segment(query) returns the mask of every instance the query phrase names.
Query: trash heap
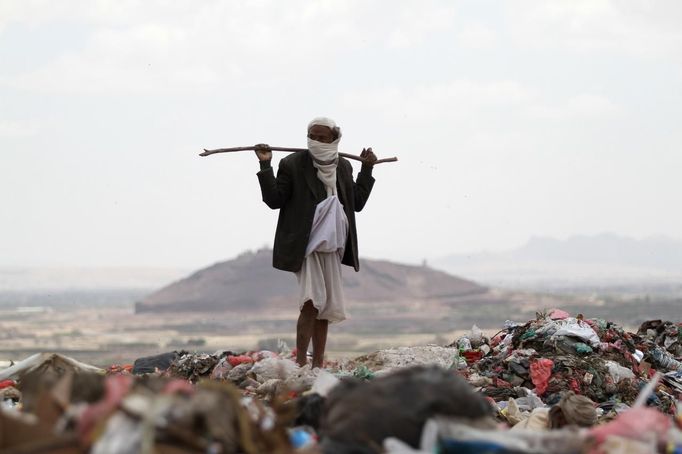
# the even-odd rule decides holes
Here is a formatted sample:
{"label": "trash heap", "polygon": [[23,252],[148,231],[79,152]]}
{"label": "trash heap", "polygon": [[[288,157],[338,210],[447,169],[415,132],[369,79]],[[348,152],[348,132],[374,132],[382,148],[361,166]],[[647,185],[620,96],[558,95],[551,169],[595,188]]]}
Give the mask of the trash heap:
{"label": "trash heap", "polygon": [[678,401],[682,395],[682,325],[658,320],[646,322],[633,334],[611,322],[553,310],[525,323],[507,322],[502,330],[488,338],[477,326],[448,346],[399,347],[328,363],[323,370],[295,364],[295,354],[282,345],[279,351],[238,352],[225,350],[212,353],[178,351],[137,359],[134,364],[113,365],[103,370],[57,354],[36,354],[0,372],[0,452],[83,453],[320,453],[375,453],[406,454],[487,452],[494,453],[682,453],[682,416]]}
{"label": "trash heap", "polygon": [[292,396],[310,389],[320,371],[319,369],[313,370],[309,366],[301,368],[293,361],[294,354],[288,351],[277,353],[266,350],[262,351],[236,353],[229,351],[220,351],[213,354],[201,354],[184,352],[180,354],[160,374],[166,377],[184,379],[194,383],[204,380],[210,380],[231,383],[242,391],[242,395],[258,397],[267,401],[274,399],[280,392],[286,390],[288,395]]}
{"label": "trash heap", "polygon": [[[171,378],[157,372],[135,376],[126,367],[109,369],[109,373],[58,354],[41,354],[30,358],[0,372],[0,376],[11,376],[2,383],[12,383],[2,390],[14,389],[9,399],[5,399],[0,414],[0,452],[31,452],[68,454],[89,452],[100,454],[149,452],[160,453],[288,453],[292,450],[287,427],[293,418],[291,410],[275,399],[270,405],[244,395],[230,383],[217,380],[203,380],[195,384],[186,379]],[[197,368],[206,364],[198,360]]]}
{"label": "trash heap", "polygon": [[218,351],[213,354],[180,352],[139,359],[131,366],[120,366],[110,369],[110,373],[125,373],[122,368],[132,369],[132,373],[156,373],[166,377],[184,379],[194,383],[206,379],[230,382],[242,390],[244,395],[255,396],[268,401],[275,397],[279,392],[285,390],[290,397],[295,397],[311,389],[321,373],[329,372],[338,378],[347,378],[351,377],[368,380],[408,366],[423,365],[437,365],[445,369],[450,369],[457,358],[455,352],[452,348],[431,345],[427,346],[403,347],[381,350],[352,359],[327,362],[325,370],[313,369],[309,366],[300,367],[293,361],[297,354],[283,346],[279,353],[266,350],[236,353],[231,351]]}
{"label": "trash heap", "polygon": [[488,340],[477,327],[454,343],[460,354],[459,366],[463,375],[485,395],[502,404],[499,410],[504,411],[509,400],[522,398],[526,401],[540,401],[545,405],[556,405],[567,390],[585,396],[598,404],[601,417],[609,418],[633,405],[641,390],[657,371],[664,373],[660,384],[649,398],[648,404],[667,414],[675,414],[677,410],[677,398],[682,388],[682,364],[676,359],[682,351],[680,344],[682,330],[678,324],[656,321],[644,323],[637,334],[627,332],[615,323],[599,319],[586,319],[582,316],[570,317],[565,311],[555,310],[547,314],[537,314],[536,319],[524,323],[506,322],[505,329]]}

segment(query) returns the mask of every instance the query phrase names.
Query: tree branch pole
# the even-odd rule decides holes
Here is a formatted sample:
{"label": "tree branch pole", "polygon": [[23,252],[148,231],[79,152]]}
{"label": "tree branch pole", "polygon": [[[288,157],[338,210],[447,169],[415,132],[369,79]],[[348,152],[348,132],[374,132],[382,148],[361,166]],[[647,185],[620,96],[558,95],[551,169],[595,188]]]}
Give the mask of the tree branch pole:
{"label": "tree branch pole", "polygon": [[[210,150],[204,149],[204,152],[200,153],[199,156],[205,157],[213,154],[246,151],[254,151],[256,146],[246,146],[244,147],[238,147],[215,149]],[[304,148],[276,147],[268,147],[273,151],[291,152],[308,151],[308,149]],[[359,161],[365,163],[365,159],[359,156],[345,153],[339,153],[339,156],[349,159]],[[398,161],[397,157],[393,157],[389,158],[379,159],[373,163],[378,164],[388,162],[394,162]]]}

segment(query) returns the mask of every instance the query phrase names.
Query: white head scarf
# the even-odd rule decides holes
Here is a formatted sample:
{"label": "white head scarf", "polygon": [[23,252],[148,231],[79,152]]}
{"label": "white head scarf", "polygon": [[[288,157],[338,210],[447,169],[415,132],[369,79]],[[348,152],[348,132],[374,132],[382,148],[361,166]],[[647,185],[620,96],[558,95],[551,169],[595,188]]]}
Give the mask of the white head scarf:
{"label": "white head scarf", "polygon": [[313,165],[317,170],[317,176],[324,185],[328,196],[335,195],[337,191],[336,186],[336,172],[338,161],[338,146],[341,137],[341,133],[340,129],[332,119],[325,117],[317,117],[308,124],[308,132],[314,125],[327,126],[338,136],[335,141],[329,144],[313,140],[308,137],[308,148],[313,160]]}

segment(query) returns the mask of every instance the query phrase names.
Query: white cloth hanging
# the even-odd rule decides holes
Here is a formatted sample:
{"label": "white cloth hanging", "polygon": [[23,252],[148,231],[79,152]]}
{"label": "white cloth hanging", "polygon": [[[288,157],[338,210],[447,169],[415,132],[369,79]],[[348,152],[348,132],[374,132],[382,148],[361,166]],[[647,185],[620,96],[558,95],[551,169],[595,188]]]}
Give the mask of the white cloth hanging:
{"label": "white cloth hanging", "polygon": [[305,258],[301,270],[296,273],[300,289],[299,305],[301,309],[307,301],[311,301],[313,305],[318,311],[318,319],[327,320],[331,323],[339,322],[347,318],[342,282],[341,264],[348,232],[348,221],[341,203],[336,195],[332,195],[317,205]]}

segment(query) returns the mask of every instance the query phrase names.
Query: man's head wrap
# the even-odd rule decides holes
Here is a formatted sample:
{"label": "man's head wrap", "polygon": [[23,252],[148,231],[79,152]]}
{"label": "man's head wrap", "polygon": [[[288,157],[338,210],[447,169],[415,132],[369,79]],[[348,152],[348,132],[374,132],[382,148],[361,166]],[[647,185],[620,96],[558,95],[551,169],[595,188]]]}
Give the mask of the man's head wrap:
{"label": "man's head wrap", "polygon": [[325,117],[315,117],[308,125],[308,133],[312,127],[316,125],[329,127],[337,138],[331,143],[325,143],[313,140],[308,137],[308,148],[312,158],[314,167],[317,169],[317,176],[325,186],[328,197],[336,193],[336,170],[338,162],[338,146],[341,135],[341,130],[332,119]]}
{"label": "man's head wrap", "polygon": [[336,138],[335,140],[339,140],[341,137],[341,130],[340,128],[333,119],[326,117],[315,117],[308,125],[307,131],[309,132],[314,125],[325,126],[330,128],[334,134]]}

